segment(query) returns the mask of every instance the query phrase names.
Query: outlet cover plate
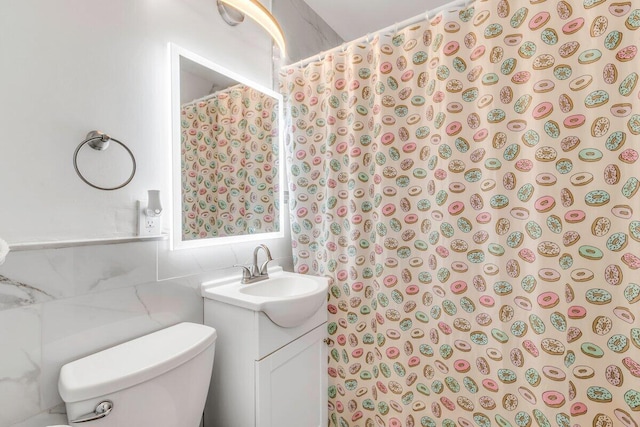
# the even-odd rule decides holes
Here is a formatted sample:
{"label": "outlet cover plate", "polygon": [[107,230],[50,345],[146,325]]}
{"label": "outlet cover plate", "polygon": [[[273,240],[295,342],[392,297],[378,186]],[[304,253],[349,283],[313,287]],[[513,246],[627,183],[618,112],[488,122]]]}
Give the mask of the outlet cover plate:
{"label": "outlet cover plate", "polygon": [[138,215],[137,228],[138,236],[156,236],[161,234],[162,224],[162,216],[148,216],[146,213],[146,209],[143,205],[141,201],[137,201],[137,207]]}

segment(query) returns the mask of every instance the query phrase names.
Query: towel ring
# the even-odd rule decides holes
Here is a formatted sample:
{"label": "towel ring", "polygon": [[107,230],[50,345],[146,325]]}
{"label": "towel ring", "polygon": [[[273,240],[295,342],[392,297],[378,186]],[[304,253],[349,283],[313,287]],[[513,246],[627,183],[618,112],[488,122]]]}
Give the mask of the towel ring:
{"label": "towel ring", "polygon": [[[114,138],[100,131],[92,131],[87,134],[86,139],[79,144],[74,152],[73,161],[74,169],[83,182],[92,187],[101,190],[110,191],[122,188],[131,182],[135,175],[137,166],[135,158],[132,152],[125,144]],[[106,150],[109,146],[109,141],[112,141],[124,148],[131,158],[132,162],[132,171],[126,182],[114,187],[102,187],[94,184],[85,178],[79,170],[77,162],[77,157],[80,150],[86,143],[95,150],[102,151]]]}

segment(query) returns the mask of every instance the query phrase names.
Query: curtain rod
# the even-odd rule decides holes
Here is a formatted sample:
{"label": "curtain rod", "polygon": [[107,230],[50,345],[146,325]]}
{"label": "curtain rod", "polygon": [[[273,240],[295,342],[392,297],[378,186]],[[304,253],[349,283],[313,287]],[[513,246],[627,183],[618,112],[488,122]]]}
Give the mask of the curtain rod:
{"label": "curtain rod", "polygon": [[428,18],[436,16],[440,13],[448,9],[454,9],[464,7],[466,7],[474,1],[472,0],[455,0],[434,9],[399,22],[356,39],[349,42],[346,42],[329,50],[323,51],[317,54],[290,64],[282,66],[281,69],[285,69],[304,66],[327,55],[344,49],[349,45],[355,44],[367,41],[372,37],[379,34],[383,34],[409,26]]}
{"label": "curtain rod", "polygon": [[226,88],[215,91],[204,96],[185,103],[180,106],[182,107],[204,101],[206,101],[218,95],[223,92],[229,91],[237,87],[244,86],[241,82],[237,84],[233,85]]}

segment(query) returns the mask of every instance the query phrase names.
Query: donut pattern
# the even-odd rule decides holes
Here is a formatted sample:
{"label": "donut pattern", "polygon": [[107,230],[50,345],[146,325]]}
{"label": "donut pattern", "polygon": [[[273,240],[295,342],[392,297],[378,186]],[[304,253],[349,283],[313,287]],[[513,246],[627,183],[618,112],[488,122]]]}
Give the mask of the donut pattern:
{"label": "donut pattern", "polygon": [[274,133],[277,128],[277,103],[272,97],[247,86],[240,85],[221,91],[207,99],[186,104],[181,107],[182,203],[182,231],[184,240],[252,234],[279,230],[277,197],[278,185],[277,144],[274,144]]}
{"label": "donut pattern", "polygon": [[533,0],[526,2],[499,0],[475,3],[468,9],[442,14],[367,43],[355,44],[310,65],[282,69],[280,86],[287,100],[290,212],[295,270],[331,278],[329,301],[329,425],[339,427],[503,427],[638,426],[640,406],[640,243],[639,146],[640,98],[636,41],[640,32],[640,11],[633,2]]}

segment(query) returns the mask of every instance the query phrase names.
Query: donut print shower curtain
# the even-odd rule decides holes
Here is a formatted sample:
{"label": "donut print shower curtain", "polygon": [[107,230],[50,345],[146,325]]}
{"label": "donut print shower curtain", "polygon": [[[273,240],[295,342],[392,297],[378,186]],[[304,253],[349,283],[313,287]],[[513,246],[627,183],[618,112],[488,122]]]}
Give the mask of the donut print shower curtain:
{"label": "donut print shower curtain", "polygon": [[183,239],[187,240],[268,232],[278,230],[278,216],[273,201],[274,187],[277,183],[277,169],[273,167],[274,149],[273,138],[277,128],[277,103],[274,98],[248,86],[238,85],[219,92],[206,99],[184,104],[181,108],[182,205]]}
{"label": "donut print shower curtain", "polygon": [[312,64],[282,70],[282,89],[287,97],[290,133],[288,144],[291,222],[296,271],[329,277],[329,425],[339,427],[536,427],[639,427],[640,413],[640,215],[639,176],[640,104],[638,83],[640,10],[636,1],[489,0],[436,16],[366,43],[353,44]]}

